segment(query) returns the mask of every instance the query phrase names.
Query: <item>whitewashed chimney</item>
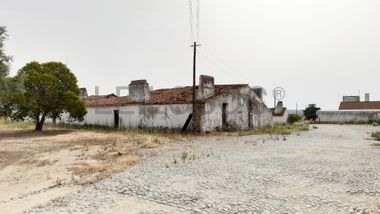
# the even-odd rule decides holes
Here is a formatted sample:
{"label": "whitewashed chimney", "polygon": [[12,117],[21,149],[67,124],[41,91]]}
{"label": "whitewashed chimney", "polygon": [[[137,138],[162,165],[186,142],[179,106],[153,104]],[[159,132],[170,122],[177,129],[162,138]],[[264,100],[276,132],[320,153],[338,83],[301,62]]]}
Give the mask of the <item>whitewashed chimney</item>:
{"label": "whitewashed chimney", "polygon": [[205,75],[201,75],[199,81],[199,85],[196,96],[197,100],[204,100],[213,96],[214,96],[215,90],[214,77]]}
{"label": "whitewashed chimney", "polygon": [[149,86],[148,82],[145,80],[133,80],[129,85],[129,99],[134,102],[143,102],[150,99],[150,95]]}

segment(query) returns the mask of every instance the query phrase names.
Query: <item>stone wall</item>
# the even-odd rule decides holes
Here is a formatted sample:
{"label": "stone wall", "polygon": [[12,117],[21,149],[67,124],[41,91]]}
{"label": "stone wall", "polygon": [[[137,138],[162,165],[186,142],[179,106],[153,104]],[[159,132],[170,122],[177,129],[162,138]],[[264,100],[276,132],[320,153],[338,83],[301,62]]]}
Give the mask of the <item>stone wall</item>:
{"label": "stone wall", "polygon": [[[252,128],[259,128],[272,125],[272,113],[253,91],[247,86],[236,92],[220,96],[217,97],[204,103],[198,103],[196,107],[195,125],[195,129],[201,132],[208,132],[225,129],[226,130],[244,130]],[[226,124],[223,124],[223,107],[224,103],[226,107]]]}
{"label": "stone wall", "polygon": [[317,113],[318,117],[317,121],[324,123],[350,123],[348,122],[368,123],[376,121],[380,121],[380,111],[318,111]]}

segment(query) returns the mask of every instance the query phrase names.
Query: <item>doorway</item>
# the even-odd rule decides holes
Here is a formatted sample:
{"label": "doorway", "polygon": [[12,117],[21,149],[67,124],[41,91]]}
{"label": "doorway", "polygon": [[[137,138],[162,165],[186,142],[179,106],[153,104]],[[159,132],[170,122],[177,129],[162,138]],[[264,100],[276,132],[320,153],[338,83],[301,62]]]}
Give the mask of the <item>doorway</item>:
{"label": "doorway", "polygon": [[119,110],[114,110],[114,128],[119,128],[119,120],[120,122],[119,114]]}
{"label": "doorway", "polygon": [[228,119],[228,115],[227,108],[228,110],[228,105],[227,103],[223,103],[222,108],[222,125],[223,129],[227,129],[228,127],[227,121]]}

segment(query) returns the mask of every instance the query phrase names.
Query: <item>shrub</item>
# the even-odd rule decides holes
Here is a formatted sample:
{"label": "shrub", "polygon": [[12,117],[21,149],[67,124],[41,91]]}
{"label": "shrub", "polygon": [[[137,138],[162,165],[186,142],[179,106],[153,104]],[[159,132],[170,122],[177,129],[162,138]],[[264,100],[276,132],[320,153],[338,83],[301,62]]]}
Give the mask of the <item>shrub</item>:
{"label": "shrub", "polygon": [[314,123],[318,117],[317,112],[318,111],[322,109],[318,107],[317,108],[316,104],[309,104],[309,105],[304,111],[304,115],[306,120],[312,120]]}
{"label": "shrub", "polygon": [[380,123],[378,122],[374,122],[371,124],[375,127],[380,126]]}
{"label": "shrub", "polygon": [[297,114],[289,114],[287,121],[288,123],[293,124],[302,120],[303,119],[302,116],[301,116]]}
{"label": "shrub", "polygon": [[373,134],[371,135],[375,140],[380,141],[380,132],[373,132],[375,133],[371,133]]}
{"label": "shrub", "polygon": [[239,136],[255,135],[269,134],[272,135],[290,135],[293,133],[295,133],[303,131],[309,131],[309,125],[307,124],[299,124],[295,125],[276,125],[271,127],[257,128],[245,131],[239,132]]}

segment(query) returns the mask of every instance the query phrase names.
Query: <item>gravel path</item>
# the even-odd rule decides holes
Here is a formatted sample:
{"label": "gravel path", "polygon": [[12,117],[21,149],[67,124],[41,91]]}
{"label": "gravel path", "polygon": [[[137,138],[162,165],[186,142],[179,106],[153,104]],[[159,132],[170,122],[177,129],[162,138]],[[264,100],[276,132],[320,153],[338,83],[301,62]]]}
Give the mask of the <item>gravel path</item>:
{"label": "gravel path", "polygon": [[375,142],[369,139],[370,132],[379,127],[363,126],[319,125],[317,129],[288,137],[285,141],[282,136],[278,141],[269,136],[221,137],[201,137],[188,142],[181,142],[146,151],[146,160],[124,172],[74,193],[58,198],[27,211],[26,213],[191,213],[380,213],[380,146],[370,145]]}

